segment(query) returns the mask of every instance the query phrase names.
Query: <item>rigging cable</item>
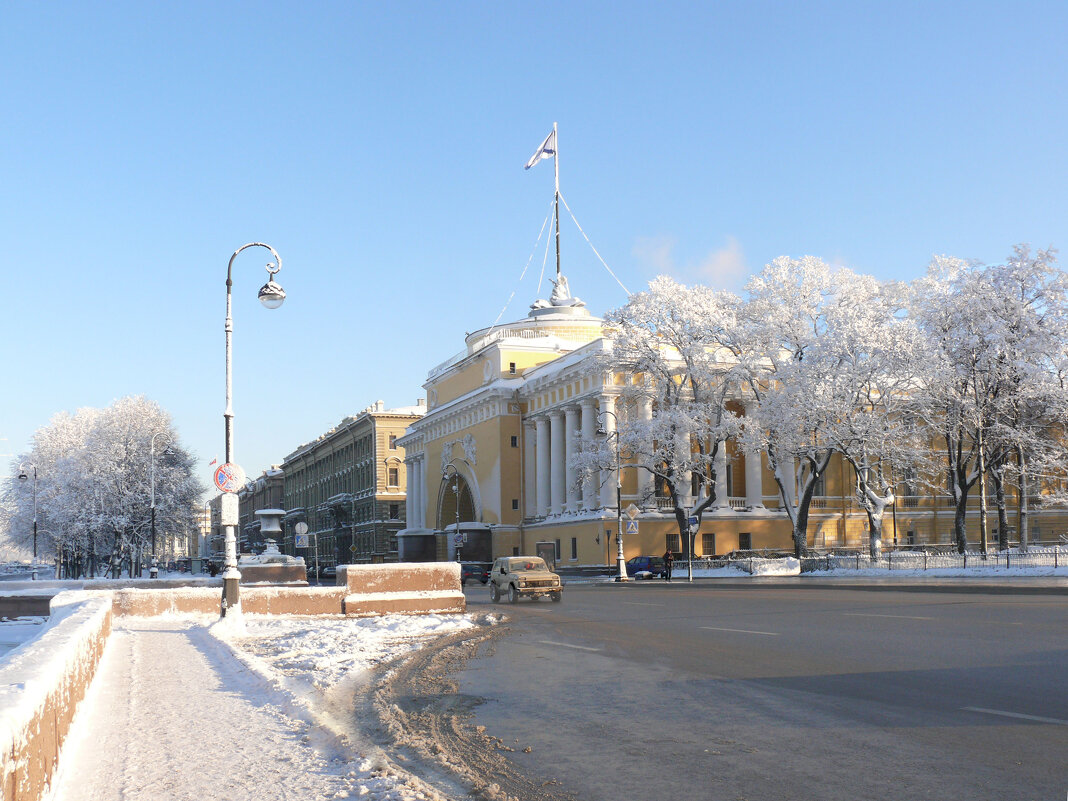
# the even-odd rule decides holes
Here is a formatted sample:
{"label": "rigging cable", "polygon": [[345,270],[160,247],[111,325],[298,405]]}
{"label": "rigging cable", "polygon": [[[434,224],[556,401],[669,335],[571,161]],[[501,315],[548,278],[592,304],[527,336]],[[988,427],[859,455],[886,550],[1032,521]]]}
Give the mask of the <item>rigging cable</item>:
{"label": "rigging cable", "polygon": [[631,294],[629,290],[620,280],[606,263],[592,243],[582,228],[566,201],[561,192],[559,197],[564,204],[576,226],[587,242],[595,254],[607,271],[629,297]]}
{"label": "rigging cable", "polygon": [[[539,245],[547,224],[553,214],[552,205],[550,201],[550,210],[543,222],[535,244],[532,249],[526,264],[523,269],[515,287],[495,320],[486,335],[488,336],[493,333],[498,323],[514,298],[519,284],[521,284]],[[539,278],[538,290],[540,291],[541,282],[541,278]],[[544,260],[543,258],[542,275],[544,274]]]}

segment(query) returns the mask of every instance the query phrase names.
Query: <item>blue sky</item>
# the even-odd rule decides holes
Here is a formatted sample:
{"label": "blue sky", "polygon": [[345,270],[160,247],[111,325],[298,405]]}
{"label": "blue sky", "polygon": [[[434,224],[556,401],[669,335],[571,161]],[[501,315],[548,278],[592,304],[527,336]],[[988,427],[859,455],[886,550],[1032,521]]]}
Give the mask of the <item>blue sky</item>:
{"label": "blue sky", "polygon": [[[684,281],[739,289],[746,275],[779,255],[815,255],[885,278],[917,278],[935,253],[1000,262],[1017,242],[1064,247],[1068,238],[1068,159],[1065,154],[1068,4],[1061,3],[466,3],[3,3],[0,14],[0,237],[2,256],[0,459],[5,464],[53,414],[143,393],[171,412],[185,444],[206,464],[223,451],[225,271],[231,253],[246,242],[266,241],[282,254],[286,305],[270,313],[255,302],[268,252],[251,248],[234,263],[235,458],[252,475],[379,398],[391,406],[414,404],[429,369],[462,348],[464,333],[490,324],[516,289],[505,319],[520,318],[536,296],[542,251],[518,285],[552,197],[552,163],[521,169],[554,122],[559,122],[561,190],[595,247],[631,291],[664,271]],[[562,227],[563,268],[574,291],[598,314],[626,300],[565,214]]]}

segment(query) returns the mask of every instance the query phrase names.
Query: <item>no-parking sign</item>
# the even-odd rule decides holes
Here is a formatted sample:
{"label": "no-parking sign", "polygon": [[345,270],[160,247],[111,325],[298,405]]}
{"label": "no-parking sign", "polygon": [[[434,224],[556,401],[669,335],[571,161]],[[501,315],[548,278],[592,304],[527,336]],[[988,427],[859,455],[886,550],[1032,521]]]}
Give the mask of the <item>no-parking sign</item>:
{"label": "no-parking sign", "polygon": [[231,493],[235,493],[242,488],[245,484],[246,477],[244,471],[238,465],[231,463],[224,463],[217,468],[213,476],[214,482],[217,488],[222,492]]}

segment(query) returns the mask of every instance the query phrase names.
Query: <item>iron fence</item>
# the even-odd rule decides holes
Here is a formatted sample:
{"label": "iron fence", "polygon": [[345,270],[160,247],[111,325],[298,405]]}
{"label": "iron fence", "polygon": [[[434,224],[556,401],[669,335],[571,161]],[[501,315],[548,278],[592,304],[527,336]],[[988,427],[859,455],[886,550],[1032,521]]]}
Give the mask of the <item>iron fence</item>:
{"label": "iron fence", "polygon": [[1062,556],[1068,557],[1068,550],[1064,550],[1058,545],[1050,547],[1034,547],[1025,552],[1013,549],[1002,551],[989,551],[985,554],[978,551],[967,551],[963,554],[942,549],[934,550],[893,550],[882,553],[878,559],[872,559],[867,552],[844,553],[838,552],[821,555],[809,555],[801,559],[801,573],[845,569],[919,570],[989,568],[1009,570],[1027,568],[1060,567],[1062,562],[1068,563]]}

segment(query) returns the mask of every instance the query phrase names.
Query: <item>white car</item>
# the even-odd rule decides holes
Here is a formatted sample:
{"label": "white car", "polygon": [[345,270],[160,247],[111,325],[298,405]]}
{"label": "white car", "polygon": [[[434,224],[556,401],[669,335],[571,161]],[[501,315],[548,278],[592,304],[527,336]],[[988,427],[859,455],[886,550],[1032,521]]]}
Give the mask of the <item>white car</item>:
{"label": "white car", "polygon": [[562,584],[560,576],[550,571],[542,557],[532,556],[501,557],[495,561],[490,571],[489,584],[491,601],[497,603],[504,594],[510,603],[516,603],[520,597],[536,598],[548,595],[555,603],[562,599]]}

